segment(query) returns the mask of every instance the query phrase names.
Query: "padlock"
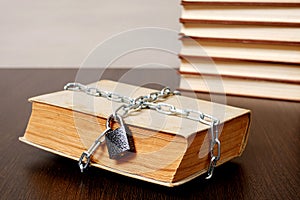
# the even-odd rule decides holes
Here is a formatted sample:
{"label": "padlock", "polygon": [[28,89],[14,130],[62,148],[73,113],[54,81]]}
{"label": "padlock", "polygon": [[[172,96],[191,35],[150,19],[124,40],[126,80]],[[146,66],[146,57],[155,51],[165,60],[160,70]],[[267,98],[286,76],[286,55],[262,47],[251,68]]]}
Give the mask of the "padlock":
{"label": "padlock", "polygon": [[[129,129],[125,125],[121,116],[115,113],[115,114],[110,115],[106,123],[106,128],[111,130],[106,133],[105,138],[106,143],[110,159],[118,159],[128,154],[128,152],[134,152],[135,149],[134,146],[132,135]],[[116,121],[120,126],[119,128],[112,130],[112,125],[113,121]]]}

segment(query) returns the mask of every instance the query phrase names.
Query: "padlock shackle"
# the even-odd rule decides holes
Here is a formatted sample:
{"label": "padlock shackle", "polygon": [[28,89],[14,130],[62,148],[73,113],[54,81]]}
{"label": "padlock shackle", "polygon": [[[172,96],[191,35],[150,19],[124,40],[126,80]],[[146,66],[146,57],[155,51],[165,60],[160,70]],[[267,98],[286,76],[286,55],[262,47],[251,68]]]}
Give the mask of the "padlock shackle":
{"label": "padlock shackle", "polygon": [[122,117],[116,113],[112,114],[107,118],[106,124],[106,128],[108,129],[112,129],[111,122],[113,121],[117,121],[120,125],[120,127],[124,128],[124,123]]}

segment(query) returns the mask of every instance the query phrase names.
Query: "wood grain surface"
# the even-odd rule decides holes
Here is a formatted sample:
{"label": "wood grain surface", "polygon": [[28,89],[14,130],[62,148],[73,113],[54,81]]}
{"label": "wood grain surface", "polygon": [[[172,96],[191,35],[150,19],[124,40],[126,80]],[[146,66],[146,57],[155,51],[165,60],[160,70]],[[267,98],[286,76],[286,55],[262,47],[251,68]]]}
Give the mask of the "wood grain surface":
{"label": "wood grain surface", "polygon": [[[30,113],[31,107],[27,100],[30,97],[45,93],[61,90],[64,84],[75,79],[77,70],[73,69],[57,69],[53,70],[45,69],[0,69],[0,90],[1,94],[0,103],[0,132],[1,136],[0,145],[1,158],[0,167],[0,199],[131,199],[260,199],[299,199],[300,183],[299,171],[300,117],[300,104],[291,102],[235,97],[227,97],[227,104],[251,109],[253,115],[248,144],[242,157],[233,160],[219,167],[215,171],[214,177],[210,180],[205,180],[203,176],[179,187],[169,188],[133,179],[95,168],[91,168],[86,172],[81,174],[76,162],[32,147],[18,141],[18,137],[23,136]],[[140,75],[155,76],[159,77],[167,84],[172,87],[178,86],[179,76],[176,80],[171,71],[165,70],[150,70],[140,71]],[[101,77],[117,80],[127,71],[123,70],[109,70]],[[209,99],[208,95],[204,95],[200,98]],[[157,83],[152,86],[158,87]]]}

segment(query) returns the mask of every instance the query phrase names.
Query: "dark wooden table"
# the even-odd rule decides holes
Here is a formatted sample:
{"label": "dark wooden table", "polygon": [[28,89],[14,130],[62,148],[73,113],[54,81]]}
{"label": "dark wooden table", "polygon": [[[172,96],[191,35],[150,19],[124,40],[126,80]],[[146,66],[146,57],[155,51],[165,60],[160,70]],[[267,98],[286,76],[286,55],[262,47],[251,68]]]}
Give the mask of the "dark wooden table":
{"label": "dark wooden table", "polygon": [[[203,176],[181,186],[169,188],[140,181],[95,168],[91,168],[87,173],[81,174],[76,162],[29,146],[18,141],[18,137],[23,135],[31,110],[31,105],[26,101],[29,97],[45,93],[61,90],[64,84],[75,79],[77,70],[71,69],[57,69],[53,70],[45,69],[34,70],[30,69],[21,69],[17,70],[1,69],[0,74],[0,132],[1,136],[0,145],[1,156],[0,169],[0,199],[117,199],[252,199],[300,199],[299,161],[300,157],[299,147],[300,123],[300,103],[236,97],[227,97],[227,104],[252,109],[252,124],[248,144],[242,157],[233,160],[217,168],[212,180],[205,180]],[[158,70],[153,72],[147,72],[146,76],[156,76],[161,78],[168,84],[174,87],[178,84],[178,79],[172,78],[167,70]],[[107,71],[102,77],[117,80],[126,70]]]}

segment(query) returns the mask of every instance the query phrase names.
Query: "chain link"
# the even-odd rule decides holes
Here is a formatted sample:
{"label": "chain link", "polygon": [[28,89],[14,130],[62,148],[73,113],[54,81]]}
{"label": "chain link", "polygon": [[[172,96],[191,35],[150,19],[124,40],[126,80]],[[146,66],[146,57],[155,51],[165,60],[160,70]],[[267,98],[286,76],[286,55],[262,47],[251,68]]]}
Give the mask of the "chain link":
{"label": "chain link", "polygon": [[[219,140],[219,129],[220,121],[216,118],[200,111],[189,109],[180,109],[171,104],[166,103],[158,102],[157,101],[163,100],[168,97],[174,95],[180,95],[180,91],[173,91],[168,87],[163,88],[162,90],[157,92],[153,92],[145,96],[140,96],[136,98],[132,98],[115,93],[101,90],[97,88],[93,87],[88,87],[82,84],[78,83],[67,83],[64,88],[66,90],[83,92],[89,95],[96,97],[103,97],[111,101],[121,103],[126,103],[119,107],[115,110],[114,115],[118,114],[123,117],[127,116],[129,113],[148,108],[149,109],[155,110],[160,113],[167,115],[174,115],[178,116],[202,123],[211,127],[210,130],[211,135],[210,154],[210,161],[207,173],[206,179],[210,179],[212,177],[214,169],[221,155],[221,144]],[[216,147],[217,152],[213,152]]]}

